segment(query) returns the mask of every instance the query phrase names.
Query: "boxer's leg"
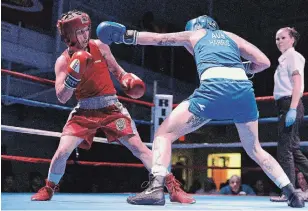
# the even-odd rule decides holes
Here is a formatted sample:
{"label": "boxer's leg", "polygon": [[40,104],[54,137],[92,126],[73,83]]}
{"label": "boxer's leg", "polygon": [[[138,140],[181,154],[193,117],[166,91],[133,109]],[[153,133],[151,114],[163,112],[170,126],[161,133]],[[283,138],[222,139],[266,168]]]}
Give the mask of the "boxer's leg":
{"label": "boxer's leg", "polygon": [[258,120],[246,123],[235,123],[243,146],[248,155],[256,162],[257,162],[264,171],[273,182],[280,188],[285,186],[290,183],[290,181],[279,164],[270,154],[263,150],[259,142],[258,131]]}
{"label": "boxer's leg", "polygon": [[199,117],[195,115],[188,110],[189,106],[189,101],[184,101],[176,107],[160,126],[155,135],[153,145],[153,162],[152,173],[155,175],[165,176],[167,172],[168,165],[170,164],[171,156],[171,144],[180,137],[189,133],[196,130],[211,120],[209,119]]}
{"label": "boxer's leg", "polygon": [[119,141],[130,150],[133,154],[135,156],[140,159],[147,169],[149,172],[152,166],[152,152],[142,141],[138,133],[138,131],[136,134],[132,135],[130,135],[119,138]]}
{"label": "boxer's leg", "polygon": [[[131,204],[146,205],[164,205],[165,201],[163,189],[164,189],[165,179],[168,173],[168,167],[170,163],[171,159],[171,144],[180,137],[197,129],[211,120],[209,119],[199,117],[195,115],[188,110],[189,106],[189,101],[185,101],[178,105],[164,121],[160,126],[155,135],[154,140],[152,152],[153,152],[153,158],[150,181],[149,185],[147,189],[141,193],[134,196],[128,198],[127,202]],[[179,202],[186,197],[188,198],[190,202],[184,201],[186,203],[193,203],[196,201],[186,194],[182,194],[180,191],[174,190],[171,195],[172,196],[171,201],[177,201]]]}
{"label": "boxer's leg", "polygon": [[[138,133],[134,134],[136,135],[131,135],[120,138],[119,141],[129,149],[136,157],[140,159],[147,169],[149,171],[151,171],[152,163],[152,152],[142,141]],[[168,172],[166,176],[166,181],[165,185],[167,188],[170,195],[169,197],[172,202],[177,202],[185,204],[190,204],[195,203],[195,199],[191,196],[188,195],[181,187],[181,186],[180,182],[176,179],[172,173]]]}
{"label": "boxer's leg", "polygon": [[244,148],[247,153],[253,160],[259,164],[259,165],[267,175],[286,195],[289,199],[289,205],[293,207],[304,207],[304,199],[296,194],[295,190],[292,184],[287,176],[279,164],[270,154],[263,150],[259,142],[258,131],[258,120],[245,123],[235,123],[242,143]]}
{"label": "boxer's leg", "polygon": [[58,147],[52,159],[49,170],[48,176],[48,180],[54,183],[54,184],[58,184],[63,175],[65,171],[66,166],[66,162],[72,152],[83,140],[83,139],[78,137],[72,136],[62,136]]}
{"label": "boxer's leg", "polygon": [[46,186],[42,187],[38,192],[31,197],[32,202],[33,201],[46,201],[51,199],[53,195],[54,191],[54,190],[62,177],[65,171],[66,166],[66,162],[72,152],[83,140],[84,139],[73,136],[67,136],[67,135],[61,137],[59,145],[52,159],[50,166],[48,175],[48,179],[46,181]]}

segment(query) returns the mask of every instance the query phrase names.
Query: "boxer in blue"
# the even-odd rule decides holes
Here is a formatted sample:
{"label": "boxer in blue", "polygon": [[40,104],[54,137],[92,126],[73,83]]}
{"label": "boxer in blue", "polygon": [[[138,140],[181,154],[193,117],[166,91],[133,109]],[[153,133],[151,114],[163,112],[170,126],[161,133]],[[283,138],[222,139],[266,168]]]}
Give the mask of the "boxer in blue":
{"label": "boxer in blue", "polygon": [[[219,120],[232,119],[236,125],[243,147],[251,158],[258,163],[263,170],[288,197],[288,204],[292,207],[304,207],[304,200],[300,193],[296,192],[290,181],[276,160],[269,154],[261,148],[258,136],[258,111],[252,84],[248,79],[245,73],[257,73],[269,67],[271,62],[257,47],[233,33],[220,30],[217,24],[211,17],[204,15],[191,20],[187,23],[184,32],[162,34],[146,32],[138,32],[134,30],[126,30],[126,26],[113,22],[103,22],[98,26],[96,31],[99,39],[106,44],[119,43],[138,45],[177,46],[183,46],[194,56],[200,80],[200,85],[190,97],[178,105],[161,125],[155,134],[153,148],[153,165],[151,170],[149,186],[142,192],[127,199],[127,203],[139,205],[164,205],[165,201],[163,189],[168,166],[171,158],[171,144],[181,136],[194,131],[213,119]],[[250,61],[243,66],[241,57]]]}

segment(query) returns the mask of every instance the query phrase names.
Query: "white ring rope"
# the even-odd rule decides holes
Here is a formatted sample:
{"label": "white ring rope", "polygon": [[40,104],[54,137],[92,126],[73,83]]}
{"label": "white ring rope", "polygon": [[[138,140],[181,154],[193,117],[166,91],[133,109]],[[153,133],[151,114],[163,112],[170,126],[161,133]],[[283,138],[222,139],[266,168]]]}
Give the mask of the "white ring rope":
{"label": "white ring rope", "polygon": [[[11,126],[6,125],[2,125],[0,130],[11,132],[23,133],[28,134],[45,136],[54,137],[61,137],[61,133],[59,132],[55,132],[42,130],[27,128]],[[188,144],[174,144],[173,143],[172,148],[183,148],[187,149],[198,148],[208,148],[212,147],[219,148],[233,148],[242,147],[242,144],[239,142],[236,143],[208,143]],[[106,138],[94,137],[94,142],[113,144],[115,144],[119,145],[119,143],[115,142],[113,142],[109,143]],[[260,144],[262,145],[260,146],[268,147],[277,146],[277,142],[265,142]],[[308,141],[302,141],[300,146],[308,146]],[[143,143],[150,148],[152,147],[152,143]]]}

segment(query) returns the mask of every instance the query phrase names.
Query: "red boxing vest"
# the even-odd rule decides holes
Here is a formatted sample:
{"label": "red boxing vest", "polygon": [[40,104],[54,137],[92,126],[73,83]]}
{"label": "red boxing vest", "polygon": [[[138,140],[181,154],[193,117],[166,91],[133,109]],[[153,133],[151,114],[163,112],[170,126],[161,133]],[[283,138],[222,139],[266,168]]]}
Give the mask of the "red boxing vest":
{"label": "red boxing vest", "polygon": [[[115,91],[114,85],[111,79],[106,60],[102,55],[99,49],[94,40],[89,40],[89,52],[93,57],[94,63],[91,68],[87,69],[82,77],[80,82],[77,87],[75,91],[75,95],[77,100],[87,98],[100,96],[105,95],[111,95],[116,94],[116,89]],[[66,58],[69,63],[70,58],[67,49],[62,53]]]}

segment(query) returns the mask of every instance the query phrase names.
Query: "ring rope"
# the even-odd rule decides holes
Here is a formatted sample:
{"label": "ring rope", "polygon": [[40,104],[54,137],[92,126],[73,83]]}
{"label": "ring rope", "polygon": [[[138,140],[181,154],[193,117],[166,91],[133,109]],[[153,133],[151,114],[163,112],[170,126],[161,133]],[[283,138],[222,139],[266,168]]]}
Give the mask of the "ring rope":
{"label": "ring rope", "polygon": [[32,100],[21,98],[5,95],[1,95],[1,98],[5,100],[10,100],[15,102],[18,103],[29,106],[36,106],[48,108],[53,108],[61,110],[73,111],[71,110],[74,108],[70,107],[64,106],[53,104],[42,102]]}
{"label": "ring rope", "polygon": [[[55,85],[55,81],[50,80],[42,78],[35,76],[25,74],[17,72],[11,71],[12,70],[1,69],[1,72],[14,76],[20,78],[24,79],[28,79],[32,81],[41,83],[42,84]],[[118,96],[118,99],[123,101],[130,102],[138,104],[143,105],[150,107],[154,107],[154,103],[151,103],[143,101],[127,98],[122,96]]]}
{"label": "ring rope", "polygon": [[[53,108],[61,110],[66,110],[70,111],[74,108],[70,107],[62,106],[54,104],[52,104],[36,101],[31,100],[27,99],[21,98],[5,95],[1,95],[2,98],[4,99],[11,100],[15,102],[30,106],[37,106],[44,107]],[[235,123],[231,120],[223,120],[217,121],[213,120],[206,124],[207,125],[226,125],[233,124]],[[268,118],[261,118],[257,121],[260,123],[271,123],[278,122],[278,117],[270,117]],[[139,124],[152,125],[152,122],[143,120],[132,119],[136,122],[135,123]],[[308,115],[304,116],[304,121],[307,121],[308,119]]]}
{"label": "ring rope", "polygon": [[[85,161],[69,160],[68,159],[67,164],[71,165],[75,164],[79,165],[94,166],[101,166],[122,167],[130,167],[143,168],[145,164],[133,163],[129,163],[109,162],[103,162]],[[50,163],[51,159],[40,158],[28,157],[19,156],[5,155],[1,155],[1,159],[5,160],[14,161],[18,161],[28,163]],[[183,168],[188,169],[197,169],[201,170],[205,169],[241,169],[241,167],[218,167],[214,166],[210,167],[201,165],[172,165],[172,169],[178,168],[183,169]],[[262,169],[258,167],[251,168],[253,167],[245,167],[245,170],[254,171],[259,171]]]}
{"label": "ring rope", "polygon": [[[221,148],[235,148],[242,147],[242,144],[239,142],[235,143],[206,143],[186,144],[172,144],[172,148],[177,149],[181,149],[186,148],[184,149],[203,148],[208,148],[212,147]],[[39,135],[53,137],[61,137],[61,133],[59,132],[55,132],[42,130],[34,129],[19,127],[5,125],[1,125],[1,130],[9,132],[15,132],[29,134],[35,135]],[[120,145],[119,143],[115,142],[108,142],[106,138],[95,137],[93,141],[95,142],[112,144]],[[261,146],[268,147],[277,146],[277,142],[264,142],[259,144],[261,144]],[[308,141],[301,141],[301,146],[308,146]],[[151,148],[152,147],[152,143],[144,143],[147,147]]]}
{"label": "ring rope", "polygon": [[[15,101],[14,102],[29,106],[37,106],[41,107],[52,108],[62,110],[72,111],[74,109],[71,107],[63,106],[59,105],[42,102],[32,100],[21,98],[6,95],[2,95],[0,96],[4,99]],[[153,124],[149,121],[133,119],[135,123],[140,124],[151,125]]]}
{"label": "ring rope", "polygon": [[[46,84],[54,85],[55,83],[54,81],[42,78],[21,73],[12,71],[11,70],[1,69],[2,72],[7,74],[15,76],[20,78],[27,79],[37,82],[41,83]],[[128,98],[120,96],[118,96],[119,99],[124,101],[131,102],[143,105],[150,107],[154,107],[154,103],[147,102],[133,99]],[[261,97],[256,97],[256,100],[259,101],[265,101],[274,100],[274,97],[272,96],[265,96]],[[308,96],[308,92],[304,92],[306,93],[303,93],[303,97]],[[173,107],[174,108],[180,104],[174,104]]]}
{"label": "ring rope", "polygon": [[[68,164],[77,164],[93,166],[105,166],[124,167],[136,167],[140,168],[145,166],[142,164],[124,163],[103,162],[82,161],[68,160],[67,163]],[[25,162],[32,163],[50,163],[51,161],[51,159],[39,158],[28,157],[18,156],[5,155],[1,155],[1,158],[4,160],[12,160]]]}

